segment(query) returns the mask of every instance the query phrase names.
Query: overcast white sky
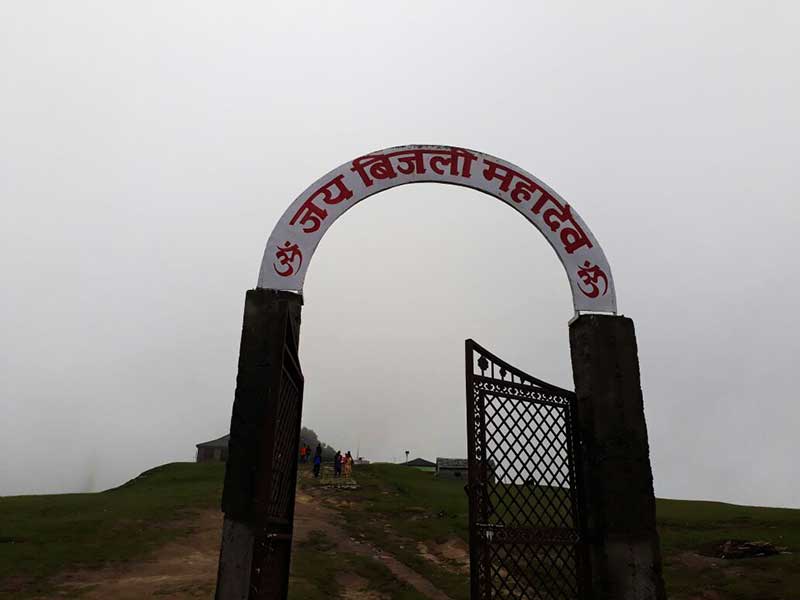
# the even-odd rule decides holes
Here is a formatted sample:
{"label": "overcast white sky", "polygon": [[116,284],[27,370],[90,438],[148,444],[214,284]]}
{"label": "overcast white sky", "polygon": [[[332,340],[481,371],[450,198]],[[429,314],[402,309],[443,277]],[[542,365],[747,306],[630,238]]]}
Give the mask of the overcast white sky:
{"label": "overcast white sky", "polygon": [[[636,322],[657,495],[800,507],[800,481],[796,475],[800,415],[795,378],[800,347],[797,188],[800,141],[800,5],[795,2],[620,2],[458,2],[3,2],[0,6],[0,336],[0,494],[82,491],[114,486],[159,463],[193,459],[195,444],[228,432],[245,290],[255,286],[263,246],[276,219],[300,191],[331,168],[368,151],[406,143],[454,144],[501,156],[540,177],[573,204],[601,242],[614,271],[620,310]],[[321,244],[307,277],[300,356],[307,377],[304,421],[331,444],[380,460],[465,455],[463,340],[470,336],[520,368],[561,386],[572,387],[567,325],[572,313],[567,280],[555,255],[538,232],[498,201],[470,190],[426,184],[399,188],[368,199],[337,222]]]}

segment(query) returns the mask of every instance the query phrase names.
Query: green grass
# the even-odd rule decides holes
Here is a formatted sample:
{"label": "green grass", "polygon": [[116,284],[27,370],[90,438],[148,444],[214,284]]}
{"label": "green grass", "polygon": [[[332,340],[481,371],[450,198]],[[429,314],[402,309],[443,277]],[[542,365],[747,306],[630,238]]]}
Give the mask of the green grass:
{"label": "green grass", "polygon": [[[429,579],[433,584],[456,600],[466,600],[468,596],[468,578],[447,568],[440,568],[418,554],[416,546],[417,541],[430,541],[442,543],[456,536],[466,541],[468,537],[466,496],[463,481],[436,480],[432,474],[410,468],[389,464],[357,466],[355,474],[360,489],[354,491],[329,491],[332,500],[347,499],[353,503],[339,509],[343,517],[343,523],[353,536],[365,537]],[[313,480],[306,480],[313,487]]]}
{"label": "green grass", "polygon": [[141,557],[166,542],[191,531],[191,517],[196,510],[218,506],[224,469],[222,464],[173,463],[150,470],[120,487],[100,493],[0,497],[0,596],[3,589],[3,581],[13,577],[18,583],[23,581],[29,593],[46,593],[50,576],[68,568],[93,568],[108,562],[122,562]]}
{"label": "green grass", "polygon": [[[0,497],[0,596],[5,597],[4,586],[25,587],[25,594],[47,593],[55,575],[64,570],[99,567],[107,563],[137,560],[162,544],[190,532],[192,515],[198,510],[218,507],[223,474],[223,465],[176,463],[148,471],[122,487],[96,494]],[[800,598],[800,510],[735,506],[723,503],[658,500],[657,507],[666,581],[671,599],[684,600],[703,591],[715,590],[726,600],[771,600]],[[361,488],[354,491],[313,488],[313,494],[327,499],[341,513],[341,524],[354,536],[362,536],[419,572],[456,600],[467,600],[467,577],[454,571],[454,565],[436,565],[417,554],[417,542],[440,543],[453,538],[467,539],[467,501],[462,481],[437,481],[431,474],[397,465],[356,466],[355,475]],[[384,565],[370,558],[336,552],[322,533],[316,533],[298,547],[292,562],[291,600],[332,600],[341,589],[335,575],[343,570],[369,579],[368,589],[387,593],[392,600],[421,600],[417,591],[399,584]],[[790,548],[792,554],[740,560],[725,560],[700,556],[724,539],[765,540]]]}
{"label": "green grass", "polygon": [[351,573],[361,577],[368,581],[365,591],[372,591],[387,595],[392,600],[425,600],[425,598],[408,585],[398,582],[388,568],[379,561],[362,556],[335,550],[334,544],[329,540],[324,532],[313,531],[306,542],[298,545],[292,559],[289,600],[328,600],[338,597],[342,589],[337,577],[343,573]]}
{"label": "green grass", "polygon": [[[668,595],[675,600],[689,598],[701,591],[716,591],[729,600],[771,600],[800,598],[800,510],[738,506],[724,503],[672,500],[657,500],[657,516]],[[420,557],[415,550],[414,541],[429,540],[439,543],[455,536],[467,541],[467,501],[463,482],[437,480],[427,473],[395,465],[378,464],[357,467],[355,476],[362,488],[354,492],[337,492],[339,496],[355,501],[342,510],[347,526],[354,535],[365,535],[423,574],[456,600],[466,600],[468,596],[466,580]],[[710,552],[714,545],[726,539],[765,540],[788,548],[793,554],[738,560],[724,560],[696,555]]]}
{"label": "green grass", "polygon": [[[687,598],[695,590],[714,590],[733,600],[772,600],[800,598],[800,510],[741,506],[723,503],[673,500],[657,500],[657,514],[665,571],[665,579],[672,598]],[[727,539],[764,540],[789,549],[792,554],[737,560],[723,560],[708,558],[703,566],[686,567],[686,553],[708,553],[715,544]]]}

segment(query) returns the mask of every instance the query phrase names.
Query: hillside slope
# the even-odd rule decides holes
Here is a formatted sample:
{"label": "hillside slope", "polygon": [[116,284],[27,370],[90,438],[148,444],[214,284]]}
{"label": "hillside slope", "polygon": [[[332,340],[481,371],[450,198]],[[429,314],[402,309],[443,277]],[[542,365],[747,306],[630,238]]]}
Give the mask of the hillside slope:
{"label": "hillside slope", "polygon": [[[170,464],[147,472],[125,485],[104,493],[0,498],[0,596],[5,598],[110,597],[209,598],[213,589],[220,517],[218,507],[223,472],[222,465]],[[461,483],[435,480],[430,474],[394,465],[369,465],[356,468],[359,490],[339,489],[320,485],[305,472],[301,472],[292,578],[292,600],[315,600],[341,597],[369,599],[416,600],[423,598],[467,600],[467,589],[466,498]],[[658,513],[667,585],[672,599],[765,600],[800,598],[800,555],[795,553],[726,561],[712,556],[717,543],[727,539],[766,540],[794,551],[800,547],[800,510],[745,507],[721,503],[658,500]],[[183,554],[191,554],[191,560],[174,561]],[[125,587],[135,580],[139,588]]]}
{"label": "hillside slope", "polygon": [[42,593],[46,598],[53,592],[55,575],[66,570],[96,569],[110,563],[125,563],[145,556],[167,542],[192,533],[194,522],[201,511],[214,509],[218,506],[225,466],[217,464],[172,463],[147,471],[120,487],[98,493],[0,497],[0,597],[31,597]]}
{"label": "hillside slope", "polygon": [[[738,506],[724,503],[674,500],[657,500],[657,514],[668,594],[673,600],[690,599],[717,600],[773,600],[800,599],[800,514],[800,510]],[[435,480],[430,474],[393,465],[375,465],[357,472],[361,490],[322,498],[324,503],[337,505],[353,534],[376,540],[404,561],[416,567],[455,599],[468,599],[464,576],[454,575],[462,571],[463,558],[454,551],[455,547],[467,548],[467,504],[462,483]],[[723,560],[713,556],[719,543],[727,540],[766,540],[793,553],[736,560]]]}

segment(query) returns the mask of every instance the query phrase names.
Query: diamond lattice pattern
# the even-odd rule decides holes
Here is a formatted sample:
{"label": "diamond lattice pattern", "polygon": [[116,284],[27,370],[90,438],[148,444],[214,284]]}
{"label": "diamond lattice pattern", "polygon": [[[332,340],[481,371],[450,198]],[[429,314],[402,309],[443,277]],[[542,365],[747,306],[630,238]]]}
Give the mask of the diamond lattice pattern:
{"label": "diamond lattice pattern", "polygon": [[486,430],[486,458],[489,465],[489,480],[485,482],[490,506],[490,524],[526,528],[574,528],[571,486],[571,467],[566,405],[555,403],[543,403],[487,393],[485,398]]}
{"label": "diamond lattice pattern", "polygon": [[580,593],[578,588],[577,533],[572,446],[570,424],[572,406],[570,398],[519,379],[512,382],[504,372],[499,379],[483,377],[475,386],[476,415],[476,458],[483,467],[478,470],[482,492],[475,498],[483,516],[479,535],[482,557],[476,564],[481,584],[481,600],[513,599],[522,600],[576,600]]}
{"label": "diamond lattice pattern", "polygon": [[278,414],[276,421],[281,426],[276,428],[273,463],[271,500],[267,512],[271,517],[283,520],[288,519],[291,514],[291,505],[294,500],[294,481],[292,475],[295,460],[297,442],[296,437],[297,427],[300,416],[300,392],[296,385],[285,372],[282,379],[279,399]]}

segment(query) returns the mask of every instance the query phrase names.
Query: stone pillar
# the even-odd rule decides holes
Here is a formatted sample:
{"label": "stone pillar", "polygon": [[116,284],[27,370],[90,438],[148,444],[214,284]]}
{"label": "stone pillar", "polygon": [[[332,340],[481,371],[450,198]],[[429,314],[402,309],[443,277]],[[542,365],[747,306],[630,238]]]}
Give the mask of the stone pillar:
{"label": "stone pillar", "polygon": [[[254,554],[258,555],[262,526],[266,518],[264,496],[268,495],[271,483],[271,462],[277,417],[276,412],[281,375],[282,359],[288,331],[295,337],[290,342],[297,348],[302,295],[263,288],[247,291],[246,296],[234,401],[231,422],[229,447],[221,509],[225,513],[217,579],[216,600],[246,600],[254,596],[251,578],[261,567],[253,564]],[[286,327],[289,319],[295,322],[295,327]]]}
{"label": "stone pillar", "polygon": [[655,519],[655,503],[634,326],[631,319],[619,316],[599,315],[581,315],[570,324],[570,344],[577,403],[577,420],[583,445],[579,465],[587,508],[584,515],[588,545],[588,556],[593,600],[662,600],[666,599],[663,582],[659,542]]}

